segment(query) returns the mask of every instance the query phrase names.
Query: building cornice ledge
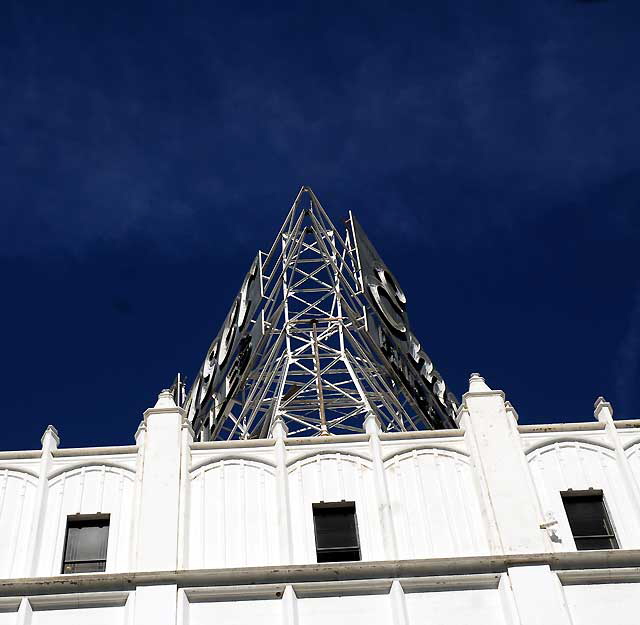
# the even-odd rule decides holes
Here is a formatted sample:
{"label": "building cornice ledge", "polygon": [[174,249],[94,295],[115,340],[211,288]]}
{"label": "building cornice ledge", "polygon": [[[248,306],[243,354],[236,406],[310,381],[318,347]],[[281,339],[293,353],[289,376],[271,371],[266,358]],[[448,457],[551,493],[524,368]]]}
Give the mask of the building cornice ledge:
{"label": "building cornice ledge", "polygon": [[464,437],[465,429],[435,429],[433,430],[412,431],[400,432],[394,432],[380,433],[380,440],[400,440],[423,439],[439,438]]}
{"label": "building cornice ledge", "polygon": [[626,420],[614,420],[613,422],[615,427],[620,429],[629,428],[640,428],[640,419],[630,419]]}
{"label": "building cornice ledge", "polygon": [[0,579],[0,597],[8,597],[63,593],[127,591],[142,585],[170,584],[185,588],[266,584],[316,582],[331,582],[343,580],[365,580],[398,579],[438,576],[457,576],[502,573],[513,567],[546,565],[570,578],[569,572],[574,571],[583,579],[588,575],[613,581],[620,572],[621,581],[627,581],[634,576],[640,577],[640,550],[602,550],[595,551],[480,556],[448,558],[294,565],[216,569],[96,574],[82,574],[24,579]]}
{"label": "building cornice ledge", "polygon": [[88,447],[82,448],[67,448],[57,449],[52,452],[53,457],[66,457],[87,456],[110,455],[137,454],[138,449],[138,445],[129,445],[127,446]]}
{"label": "building cornice ledge", "polygon": [[194,442],[189,445],[192,450],[211,450],[239,448],[271,447],[275,445],[276,439],[243,439],[241,440],[213,441],[201,442]]}
{"label": "building cornice ledge", "polygon": [[319,445],[327,445],[344,443],[365,442],[369,441],[369,434],[365,433],[360,433],[358,434],[332,434],[328,436],[293,437],[284,439],[285,444],[289,447],[290,446]]}
{"label": "building cornice ledge", "polygon": [[29,450],[21,451],[17,450],[15,451],[0,451],[0,460],[30,459],[39,458],[43,455],[41,450]]}
{"label": "building cornice ledge", "polygon": [[518,425],[518,431],[521,433],[540,433],[553,432],[576,431],[590,431],[605,430],[605,424],[601,422],[575,422],[573,423],[532,424],[524,425]]}

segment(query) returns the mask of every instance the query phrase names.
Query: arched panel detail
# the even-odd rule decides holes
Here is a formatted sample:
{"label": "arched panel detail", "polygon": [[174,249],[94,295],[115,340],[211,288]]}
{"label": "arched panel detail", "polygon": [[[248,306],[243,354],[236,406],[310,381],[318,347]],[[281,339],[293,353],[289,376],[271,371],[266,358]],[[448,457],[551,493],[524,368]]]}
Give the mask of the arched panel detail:
{"label": "arched panel detail", "polygon": [[35,485],[37,484],[38,477],[39,477],[37,472],[28,470],[21,467],[17,467],[12,465],[2,465],[0,468],[0,476],[5,472],[16,477],[26,479]]}
{"label": "arched panel detail", "polygon": [[640,453],[640,438],[630,442],[625,445],[624,449],[628,457]]}
{"label": "arched panel detail", "polygon": [[479,499],[469,459],[466,455],[447,448],[432,447],[400,452],[386,460],[385,467],[389,489],[394,526],[398,543],[399,557],[405,559],[487,554],[489,550]]}
{"label": "arched panel detail", "polygon": [[526,454],[527,459],[544,518],[557,522],[554,526],[554,538],[551,543],[555,551],[575,551],[575,543],[567,519],[561,493],[570,490],[599,490],[603,492],[605,504],[614,527],[621,547],[626,548],[635,544],[637,531],[630,521],[634,515],[632,503],[626,490],[625,481],[615,453],[609,446],[577,438],[549,441]]}
{"label": "arched panel detail", "polygon": [[63,476],[67,479],[72,476],[83,471],[90,471],[101,470],[104,466],[109,472],[122,474],[127,479],[134,480],[135,470],[127,466],[116,463],[97,461],[91,461],[89,462],[79,463],[56,470],[50,473],[49,478],[49,483],[50,487],[55,485]]}
{"label": "arched panel detail", "polygon": [[300,467],[319,460],[334,459],[339,459],[369,468],[371,468],[371,460],[366,456],[352,452],[318,451],[314,451],[297,458],[286,464],[290,474]]}
{"label": "arched panel detail", "polygon": [[585,449],[596,450],[604,450],[612,459],[615,455],[615,450],[608,444],[600,442],[596,442],[576,437],[562,437],[551,440],[547,439],[540,443],[528,449],[525,454],[529,461],[537,455],[543,454],[559,445],[562,447],[572,447],[576,445]]}
{"label": "arched panel detail", "polygon": [[294,563],[316,563],[316,558],[313,513],[313,504],[323,502],[327,503],[334,502],[351,501],[355,503],[359,541],[362,559],[367,560],[383,559],[385,556],[382,548],[380,520],[377,505],[378,499],[370,460],[358,454],[330,451],[316,452],[297,459],[288,468],[288,483],[290,499],[292,542],[294,553]]}
{"label": "arched panel detail", "polygon": [[640,490],[640,440],[636,440],[626,447],[625,452],[631,471],[634,480],[635,480],[637,488]]}
{"label": "arched panel detail", "polygon": [[416,453],[421,456],[422,455],[438,454],[442,456],[447,456],[468,465],[470,461],[469,455],[454,449],[444,446],[418,446],[398,451],[383,457],[385,465],[389,464],[397,459],[402,460],[406,457],[412,456]]}
{"label": "arched panel detail", "polygon": [[106,572],[118,572],[128,570],[129,564],[131,533],[134,509],[134,471],[128,467],[113,463],[96,461],[75,464],[53,473],[49,480],[43,531],[42,546],[38,563],[38,574],[44,576],[60,574],[68,517],[80,514],[100,514],[109,516],[109,527]]}
{"label": "arched panel detail", "polygon": [[190,483],[187,567],[192,568],[216,568],[240,566],[257,566],[277,563],[279,555],[277,493],[274,468],[265,462],[239,457],[226,457],[202,464],[192,472]]}
{"label": "arched panel detail", "polygon": [[0,469],[0,578],[22,577],[29,574],[27,556],[33,535],[36,508],[37,486],[37,481],[34,476],[20,469],[4,467]]}
{"label": "arched panel detail", "polygon": [[257,460],[253,457],[238,455],[233,456],[227,456],[220,458],[207,459],[193,466],[190,471],[191,475],[191,479],[194,479],[204,472],[214,469],[223,464],[228,465],[238,465],[253,466],[260,469],[263,469],[273,475],[275,472],[275,464],[264,460]]}

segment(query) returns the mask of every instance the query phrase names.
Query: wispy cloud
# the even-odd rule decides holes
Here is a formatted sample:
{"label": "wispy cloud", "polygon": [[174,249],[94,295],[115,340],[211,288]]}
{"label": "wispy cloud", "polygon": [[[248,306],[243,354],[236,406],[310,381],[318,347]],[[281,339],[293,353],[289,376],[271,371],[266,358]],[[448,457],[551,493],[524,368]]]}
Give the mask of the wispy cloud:
{"label": "wispy cloud", "polygon": [[[231,25],[181,15],[183,35],[163,49],[145,53],[134,31],[92,35],[60,21],[55,27],[14,7],[15,45],[7,44],[15,65],[1,68],[0,184],[6,204],[1,216],[0,255],[36,255],[55,249],[82,253],[97,240],[121,240],[143,231],[170,255],[212,244],[212,232],[220,250],[262,242],[264,217],[277,223],[300,184],[310,184],[340,214],[350,207],[366,214],[371,227],[413,244],[447,247],[461,244],[460,227],[464,225],[466,247],[527,226],[585,189],[631,167],[637,153],[626,120],[640,101],[640,88],[623,72],[612,92],[584,71],[598,56],[566,29],[580,27],[588,35],[596,22],[564,21],[542,8],[525,23],[517,14],[488,17],[468,4],[462,8],[402,22],[403,37],[383,36],[375,13],[353,16],[301,36],[296,27],[296,11],[239,14]],[[280,45],[268,59],[261,59],[260,50],[277,40]],[[52,36],[61,41],[50,58]]]}

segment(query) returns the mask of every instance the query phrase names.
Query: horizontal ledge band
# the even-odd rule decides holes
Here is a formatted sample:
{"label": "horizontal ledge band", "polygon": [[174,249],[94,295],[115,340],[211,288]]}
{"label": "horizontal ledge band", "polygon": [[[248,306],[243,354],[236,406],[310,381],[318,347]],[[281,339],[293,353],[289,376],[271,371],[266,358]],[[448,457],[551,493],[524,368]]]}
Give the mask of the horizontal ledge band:
{"label": "horizontal ledge band", "polygon": [[87,592],[126,591],[141,586],[168,584],[183,588],[272,584],[299,584],[307,582],[333,582],[351,580],[399,579],[444,576],[458,576],[488,573],[502,573],[513,567],[547,565],[569,579],[568,571],[577,571],[588,577],[588,570],[602,571],[604,576],[611,576],[614,569],[640,568],[640,550],[601,550],[574,552],[502,555],[364,562],[331,563],[253,567],[143,572],[75,574],[47,577],[0,580],[0,597]]}

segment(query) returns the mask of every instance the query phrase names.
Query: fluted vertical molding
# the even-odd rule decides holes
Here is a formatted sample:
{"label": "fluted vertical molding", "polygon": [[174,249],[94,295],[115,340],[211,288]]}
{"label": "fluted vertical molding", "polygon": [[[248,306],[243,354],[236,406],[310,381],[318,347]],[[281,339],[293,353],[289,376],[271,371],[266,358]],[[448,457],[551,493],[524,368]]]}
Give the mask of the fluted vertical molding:
{"label": "fluted vertical molding", "polygon": [[184,589],[179,587],[177,594],[177,612],[176,625],[189,625],[189,615],[190,605],[188,597]]}
{"label": "fluted vertical molding", "polygon": [[[29,570],[21,572],[26,576],[34,576],[38,574],[39,557],[41,549],[48,497],[48,478],[53,458],[53,452],[57,449],[60,442],[57,430],[50,424],[46,429],[41,439],[42,449],[39,467],[39,475],[36,498],[33,538],[30,547],[30,552],[26,561]],[[46,571],[45,574],[51,574],[51,571]]]}
{"label": "fluted vertical molding", "polygon": [[379,437],[380,427],[377,419],[373,413],[369,413],[364,422],[365,431],[369,436],[369,447],[372,460],[377,507],[379,511],[384,553],[385,559],[394,560],[398,558],[398,551],[390,501],[388,485],[383,463],[381,442]]}
{"label": "fluted vertical molding", "polygon": [[503,573],[500,577],[498,588],[498,591],[503,612],[504,619],[506,625],[521,625],[521,624],[509,576],[507,573]]}
{"label": "fluted vertical molding", "polygon": [[178,595],[178,589],[176,585],[150,585],[148,586],[137,586],[136,591],[134,610],[134,625],[177,625]]}
{"label": "fluted vertical molding", "polygon": [[[617,462],[620,469],[624,488],[636,514],[636,518],[640,518],[640,490],[636,481],[633,475],[629,460],[626,454],[613,419],[613,406],[602,397],[598,397],[594,406],[594,417],[605,426],[605,431],[615,451]],[[630,524],[634,530],[633,539],[633,544],[624,545],[625,548],[640,548],[640,527],[636,524]]]}
{"label": "fluted vertical molding", "polygon": [[479,374],[472,374],[468,391],[464,396],[458,422],[465,431],[465,439],[473,460],[480,484],[483,513],[486,519],[491,552],[505,554],[546,552],[552,550],[549,540],[540,526],[543,521],[541,510],[520,440],[515,413],[511,406],[506,404],[503,391],[491,390]]}
{"label": "fluted vertical molding", "polygon": [[283,625],[299,625],[299,620],[297,604],[298,599],[292,586],[288,584],[285,588],[281,602],[282,608],[282,621]]}
{"label": "fluted vertical molding", "polygon": [[32,619],[33,610],[28,598],[29,597],[23,597],[20,604],[16,617],[15,621],[16,625],[31,625]]}
{"label": "fluted vertical molding", "polygon": [[142,495],[142,484],[144,464],[144,451],[147,429],[146,424],[143,419],[140,423],[134,437],[137,448],[135,483],[132,506],[133,506],[133,512],[131,522],[131,536],[129,552],[129,563],[127,568],[131,570],[135,569],[137,556],[138,534]]}
{"label": "fluted vertical molding", "polygon": [[508,569],[514,601],[519,619],[519,625],[573,625],[565,600],[560,582],[556,573],[550,570],[549,565],[523,566]]}
{"label": "fluted vertical molding", "polygon": [[177,557],[179,570],[188,568],[189,537],[189,517],[191,482],[190,476],[191,464],[191,445],[194,440],[194,431],[186,415],[182,419],[181,431],[180,472],[179,510],[178,527],[178,552]]}
{"label": "fluted vertical molding", "polygon": [[146,428],[143,450],[143,460],[142,475],[135,569],[139,571],[162,570],[175,570],[177,565],[178,531],[181,456],[181,436],[184,410],[175,404],[172,394],[168,391],[162,391],[159,396],[156,405],[144,412],[144,421]]}
{"label": "fluted vertical molding", "polygon": [[405,594],[400,581],[396,579],[392,583],[390,591],[391,610],[393,625],[410,625],[406,604]]}
{"label": "fluted vertical molding", "polygon": [[[172,393],[165,389],[159,395],[155,406],[145,411],[143,425],[136,440],[141,447],[142,465],[142,478],[140,484],[135,571],[150,571],[175,570],[177,566],[179,533],[181,458],[181,448],[189,441],[188,430],[185,438],[183,424],[186,417],[184,410],[176,405]],[[177,625],[177,586],[173,584],[136,587],[133,625]]]}
{"label": "fluted vertical molding", "polygon": [[291,517],[287,463],[287,453],[285,441],[288,433],[288,429],[282,417],[277,415],[271,427],[270,436],[275,439],[276,475],[277,501],[279,552],[279,564],[289,564],[293,562],[293,547],[291,527]]}

